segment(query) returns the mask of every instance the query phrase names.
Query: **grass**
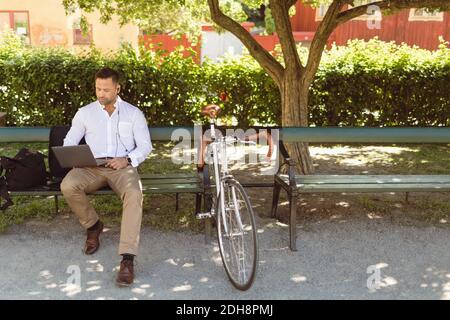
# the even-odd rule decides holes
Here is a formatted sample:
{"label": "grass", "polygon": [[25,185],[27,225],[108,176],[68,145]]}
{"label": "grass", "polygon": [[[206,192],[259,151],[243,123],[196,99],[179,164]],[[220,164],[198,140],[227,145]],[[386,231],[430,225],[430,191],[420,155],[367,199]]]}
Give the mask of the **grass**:
{"label": "grass", "polygon": [[425,198],[420,200],[416,202],[417,207],[421,210],[422,216],[427,222],[434,223],[443,223],[447,224],[449,222],[450,212],[450,203],[446,201]]}
{"label": "grass", "polygon": [[369,212],[378,214],[395,216],[400,212],[403,217],[411,218],[416,221],[424,222],[428,224],[439,225],[450,224],[450,204],[447,199],[443,199],[435,196],[433,197],[423,196],[426,194],[414,195],[410,194],[410,199],[407,203],[402,194],[374,199],[366,195],[357,197],[356,202]]}
{"label": "grass", "polygon": [[333,145],[324,144],[311,146],[311,153],[319,170],[323,167],[331,167],[331,172],[336,172],[336,169],[348,169],[365,174],[369,173],[390,174],[450,174],[450,145],[432,145],[428,144],[416,145],[397,145],[385,146],[375,145],[371,146],[361,145]]}
{"label": "grass", "polygon": [[419,148],[414,148],[410,150],[406,150],[399,154],[397,154],[392,157],[393,173],[404,173],[411,174],[419,172],[422,172],[426,174],[450,174],[450,145],[443,146],[439,145],[438,146],[424,145]]}

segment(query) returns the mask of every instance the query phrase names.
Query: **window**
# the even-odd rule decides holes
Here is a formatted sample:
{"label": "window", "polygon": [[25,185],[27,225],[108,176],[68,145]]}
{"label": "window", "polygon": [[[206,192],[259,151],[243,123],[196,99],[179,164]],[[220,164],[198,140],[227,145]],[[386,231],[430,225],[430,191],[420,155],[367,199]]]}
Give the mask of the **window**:
{"label": "window", "polygon": [[316,10],[315,21],[319,21],[323,20],[324,17],[329,7],[329,5],[320,5]]}
{"label": "window", "polygon": [[24,42],[28,44],[30,43],[29,26],[29,19],[28,12],[24,11],[0,11],[0,32],[8,29],[13,30],[14,33],[22,38]]}
{"label": "window", "polygon": [[92,25],[88,25],[88,34],[84,36],[80,26],[80,25],[79,21],[78,23],[74,23],[73,30],[73,44],[76,45],[89,45],[93,43],[93,30]]}
{"label": "window", "polygon": [[2,31],[6,29],[11,28],[12,30],[10,19],[10,14],[7,12],[0,12],[0,31]]}
{"label": "window", "polygon": [[444,13],[437,10],[431,12],[423,8],[419,8],[421,9],[412,9],[410,10],[409,21],[443,21],[444,15]]}

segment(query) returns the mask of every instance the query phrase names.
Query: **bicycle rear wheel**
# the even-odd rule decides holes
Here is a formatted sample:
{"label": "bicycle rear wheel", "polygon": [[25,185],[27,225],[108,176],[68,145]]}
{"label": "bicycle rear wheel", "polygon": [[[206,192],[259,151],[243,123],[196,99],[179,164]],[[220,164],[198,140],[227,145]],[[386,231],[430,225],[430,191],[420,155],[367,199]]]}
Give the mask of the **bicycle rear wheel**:
{"label": "bicycle rear wheel", "polygon": [[[216,205],[218,241],[219,241],[219,248],[225,270],[232,284],[239,290],[246,290],[250,288],[254,280],[256,272],[258,257],[257,232],[254,214],[251,204],[245,191],[238,181],[229,178],[224,181],[223,194],[219,195]],[[225,212],[223,212],[221,204],[223,195]]]}

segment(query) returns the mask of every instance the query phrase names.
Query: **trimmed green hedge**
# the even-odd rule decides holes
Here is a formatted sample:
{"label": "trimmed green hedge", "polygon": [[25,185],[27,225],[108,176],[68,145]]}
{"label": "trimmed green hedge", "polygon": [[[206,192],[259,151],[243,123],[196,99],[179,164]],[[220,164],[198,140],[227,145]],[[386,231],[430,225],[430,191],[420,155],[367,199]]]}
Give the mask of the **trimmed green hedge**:
{"label": "trimmed green hedge", "polygon": [[405,45],[399,46],[392,43],[386,43],[375,39],[368,42],[358,40],[350,42],[347,47],[334,48],[325,55],[313,85],[310,98],[311,112],[311,122],[318,126],[327,125],[360,126],[450,126],[450,50],[444,42],[438,51],[431,52],[423,49],[411,48]]}
{"label": "trimmed green hedge", "polygon": [[[57,124],[69,124],[78,108],[95,100],[94,75],[99,68],[107,65],[118,69],[122,74],[122,98],[144,110],[150,125],[188,125],[201,120],[200,107],[207,103],[220,103],[224,106],[223,115],[228,122],[244,126],[258,124],[280,124],[280,97],[277,87],[267,74],[249,57],[238,59],[229,59],[217,64],[207,62],[200,66],[176,52],[166,56],[161,52],[152,52],[141,50],[138,55],[132,48],[126,48],[114,55],[102,55],[95,51],[85,55],[77,56],[61,49],[34,49],[24,48],[11,41],[6,41],[0,48],[0,110],[8,113],[7,124],[13,126],[49,126]],[[311,90],[310,103],[310,123],[317,126],[356,125],[381,126],[450,125],[450,50],[443,44],[440,50],[433,52],[372,40],[368,42],[353,41],[346,47],[334,48],[326,52]]]}

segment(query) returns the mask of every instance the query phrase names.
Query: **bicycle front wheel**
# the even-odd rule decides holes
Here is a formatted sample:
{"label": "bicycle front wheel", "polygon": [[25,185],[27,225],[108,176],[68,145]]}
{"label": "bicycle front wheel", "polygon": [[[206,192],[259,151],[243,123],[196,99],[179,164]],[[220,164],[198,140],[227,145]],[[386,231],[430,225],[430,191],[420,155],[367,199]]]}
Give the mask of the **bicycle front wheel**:
{"label": "bicycle front wheel", "polygon": [[226,179],[223,183],[223,194],[219,195],[216,205],[217,221],[217,228],[220,254],[227,274],[232,284],[239,290],[246,290],[250,288],[253,282],[255,277],[258,258],[257,237],[257,233],[254,213],[251,204],[245,191],[239,182],[233,179]]}

